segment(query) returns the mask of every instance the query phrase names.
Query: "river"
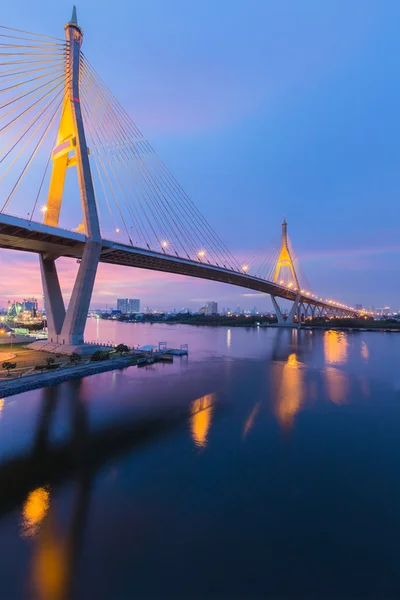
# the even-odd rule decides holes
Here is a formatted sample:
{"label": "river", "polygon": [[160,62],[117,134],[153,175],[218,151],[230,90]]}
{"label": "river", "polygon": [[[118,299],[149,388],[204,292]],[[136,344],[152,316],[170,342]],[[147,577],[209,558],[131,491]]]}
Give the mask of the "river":
{"label": "river", "polygon": [[354,599],[399,598],[400,492],[400,335],[393,333],[349,333],[251,328],[217,328],[176,325],[127,324],[89,319],[86,338],[140,345],[166,341],[171,348],[188,343],[189,357],[175,357],[174,363],[109,372],[0,400],[0,598],[54,600],[69,598],[105,600],[152,599]]}

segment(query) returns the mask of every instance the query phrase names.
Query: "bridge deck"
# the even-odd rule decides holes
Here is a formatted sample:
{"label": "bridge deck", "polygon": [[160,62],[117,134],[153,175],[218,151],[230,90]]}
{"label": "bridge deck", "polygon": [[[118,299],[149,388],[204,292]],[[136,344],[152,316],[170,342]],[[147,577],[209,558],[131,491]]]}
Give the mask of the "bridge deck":
{"label": "bridge deck", "polygon": [[[243,273],[205,263],[177,257],[145,249],[117,243],[104,239],[100,262],[177,274],[225,283],[294,301],[296,297],[295,292],[272,282]],[[81,258],[87,237],[82,234],[48,226],[9,215],[0,214],[0,248],[47,254],[53,257],[63,256],[77,259]],[[328,303],[314,299],[306,295],[301,295],[301,301],[309,304],[331,309],[340,310]]]}

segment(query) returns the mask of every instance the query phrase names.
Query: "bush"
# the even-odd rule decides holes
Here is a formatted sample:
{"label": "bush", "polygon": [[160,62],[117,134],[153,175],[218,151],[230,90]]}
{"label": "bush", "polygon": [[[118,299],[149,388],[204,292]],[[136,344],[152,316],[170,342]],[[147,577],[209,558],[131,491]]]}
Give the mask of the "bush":
{"label": "bush", "polygon": [[124,344],[118,344],[115,349],[115,351],[121,354],[126,353],[127,353],[130,351],[128,346],[127,346]]}
{"label": "bush", "polygon": [[104,351],[98,350],[91,356],[91,361],[97,362],[98,361],[108,360],[109,358],[109,353],[108,351]]}
{"label": "bush", "polygon": [[6,370],[7,370],[7,376],[10,376],[10,370],[16,368],[16,363],[8,362],[10,361],[6,361],[2,363],[2,368]]}
{"label": "bush", "polygon": [[70,362],[74,365],[75,365],[81,360],[81,356],[80,355],[76,353],[72,353],[70,356]]}

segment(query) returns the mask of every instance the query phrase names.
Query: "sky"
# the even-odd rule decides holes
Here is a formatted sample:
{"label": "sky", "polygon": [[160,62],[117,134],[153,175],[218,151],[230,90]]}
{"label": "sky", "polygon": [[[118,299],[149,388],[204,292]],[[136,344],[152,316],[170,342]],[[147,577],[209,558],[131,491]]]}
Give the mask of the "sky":
{"label": "sky", "polygon": [[[77,5],[78,19],[84,31],[84,53],[233,254],[242,260],[278,238],[283,217],[287,220],[291,240],[312,289],[319,295],[354,305],[400,308],[398,267],[400,255],[399,222],[400,158],[399,133],[400,79],[398,75],[400,4],[397,0],[241,0],[167,0],[125,1],[83,0]],[[195,310],[209,300],[217,300],[220,306],[270,308],[268,297],[221,284],[135,269],[99,265],[92,306],[115,305],[116,297],[140,297],[143,306],[164,309],[188,307]],[[63,25],[69,20],[73,7],[66,2],[16,0],[2,6],[2,25],[63,37]],[[1,287],[0,303],[42,293],[37,255],[0,250]],[[60,278],[67,300],[70,295],[77,266],[73,260],[59,259]]]}

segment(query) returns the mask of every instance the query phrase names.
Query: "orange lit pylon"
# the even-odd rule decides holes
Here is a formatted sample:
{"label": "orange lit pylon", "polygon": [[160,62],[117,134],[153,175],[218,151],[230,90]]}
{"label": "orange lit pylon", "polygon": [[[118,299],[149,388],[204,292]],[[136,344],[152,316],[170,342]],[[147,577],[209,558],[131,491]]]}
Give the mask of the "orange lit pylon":
{"label": "orange lit pylon", "polygon": [[100,238],[100,232],[89,160],[89,152],[87,147],[80,103],[80,47],[82,43],[83,33],[77,22],[76,10],[74,6],[72,17],[65,27],[65,32],[67,43],[65,66],[65,90],[60,122],[55,145],[51,153],[52,167],[46,210],[45,209],[44,224],[58,228],[67,168],[76,166],[84,220],[76,231],[85,232],[87,236]]}
{"label": "orange lit pylon", "polygon": [[284,267],[289,267],[295,284],[295,286],[299,291],[300,287],[299,282],[296,274],[293,262],[288,245],[287,232],[287,224],[285,218],[282,224],[282,244],[279,256],[276,264],[273,282],[278,283],[280,271]]}

